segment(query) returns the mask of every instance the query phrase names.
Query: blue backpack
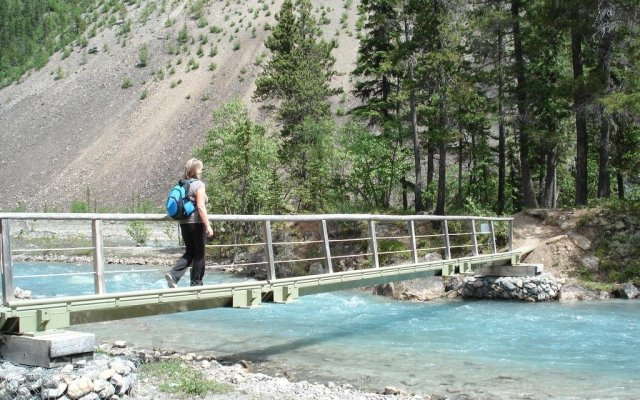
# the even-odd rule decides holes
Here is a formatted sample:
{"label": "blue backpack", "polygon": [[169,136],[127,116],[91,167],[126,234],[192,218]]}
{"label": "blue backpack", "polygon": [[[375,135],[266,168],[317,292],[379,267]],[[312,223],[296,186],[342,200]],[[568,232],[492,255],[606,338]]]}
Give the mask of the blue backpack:
{"label": "blue backpack", "polygon": [[195,200],[189,196],[189,191],[190,185],[194,179],[184,180],[181,179],[176,185],[172,187],[168,196],[166,204],[166,209],[167,215],[174,219],[179,220],[188,218],[195,210]]}

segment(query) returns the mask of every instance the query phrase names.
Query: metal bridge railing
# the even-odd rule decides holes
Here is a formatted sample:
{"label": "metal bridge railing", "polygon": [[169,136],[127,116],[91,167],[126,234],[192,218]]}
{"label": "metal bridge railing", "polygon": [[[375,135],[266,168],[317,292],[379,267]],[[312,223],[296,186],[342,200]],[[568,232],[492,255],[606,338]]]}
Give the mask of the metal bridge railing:
{"label": "metal bridge railing", "polygon": [[[359,268],[377,268],[395,257],[401,257],[400,263],[417,264],[426,254],[437,253],[445,260],[455,257],[464,257],[498,253],[496,223],[500,226],[501,237],[507,243],[499,243],[504,252],[512,252],[513,218],[456,216],[341,214],[323,214],[319,215],[210,215],[209,219],[215,223],[240,224],[255,223],[261,225],[261,240],[257,242],[240,243],[231,241],[207,246],[222,250],[232,248],[263,247],[264,260],[229,264],[230,265],[266,265],[267,281],[274,282],[291,276],[282,272],[279,267],[294,264],[322,263],[324,274],[335,274],[346,260],[360,259]],[[91,225],[91,246],[46,248],[40,250],[54,252],[82,250],[91,252],[92,257],[95,294],[105,294],[105,249],[113,250],[113,246],[105,247],[103,231],[105,221],[125,222],[138,221],[173,221],[163,214],[45,213],[0,213],[0,262],[2,270],[3,306],[14,300],[14,288],[12,242],[15,238],[11,232],[12,221],[35,221],[42,220],[85,221]],[[273,224],[304,223],[314,227],[311,237],[303,240],[292,240],[280,239],[287,226],[274,228]],[[303,258],[281,258],[281,248],[310,245],[320,247],[319,251]],[[339,225],[346,223],[354,224],[358,227],[346,236]],[[24,252],[36,249],[19,249]],[[279,236],[274,241],[274,233]]]}

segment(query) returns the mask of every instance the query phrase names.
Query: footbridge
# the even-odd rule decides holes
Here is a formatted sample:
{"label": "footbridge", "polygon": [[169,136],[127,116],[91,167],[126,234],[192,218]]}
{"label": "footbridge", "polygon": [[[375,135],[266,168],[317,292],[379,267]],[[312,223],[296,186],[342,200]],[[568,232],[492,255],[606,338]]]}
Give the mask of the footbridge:
{"label": "footbridge", "polygon": [[[220,307],[251,308],[264,302],[287,303],[305,295],[367,286],[428,276],[470,273],[481,268],[511,268],[520,266],[522,251],[512,249],[513,219],[507,218],[460,216],[340,214],[336,215],[209,215],[216,234],[207,248],[208,260],[214,259],[218,268],[239,268],[251,270],[260,279],[226,284],[207,284],[198,287],[162,288],[140,291],[108,293],[105,283],[114,267],[111,260],[128,251],[144,254],[171,250],[166,243],[170,236],[174,242],[179,238],[177,223],[161,214],[47,213],[0,213],[2,288],[2,304],[0,308],[0,334],[32,336],[80,324]],[[93,293],[74,296],[56,295],[46,297],[36,293],[29,299],[20,299],[15,294],[14,265],[20,260],[61,253],[83,256],[89,260],[86,273],[93,276]],[[124,242],[122,236],[113,235],[119,226],[119,232],[128,231],[132,237],[156,232],[157,236],[166,236],[165,241],[155,238],[155,246],[143,247]],[[33,279],[47,279],[51,274],[34,274]],[[181,252],[178,243],[173,243],[173,252]]]}

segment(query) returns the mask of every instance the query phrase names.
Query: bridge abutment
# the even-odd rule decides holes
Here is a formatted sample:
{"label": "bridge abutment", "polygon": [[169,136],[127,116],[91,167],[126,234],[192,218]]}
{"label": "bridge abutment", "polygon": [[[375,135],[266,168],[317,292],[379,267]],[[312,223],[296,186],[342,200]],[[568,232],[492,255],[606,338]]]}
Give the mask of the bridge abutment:
{"label": "bridge abutment", "polygon": [[80,360],[93,360],[95,344],[95,334],[62,330],[54,330],[52,331],[40,332],[33,334],[0,334],[0,359],[11,363],[50,368],[76,362]]}

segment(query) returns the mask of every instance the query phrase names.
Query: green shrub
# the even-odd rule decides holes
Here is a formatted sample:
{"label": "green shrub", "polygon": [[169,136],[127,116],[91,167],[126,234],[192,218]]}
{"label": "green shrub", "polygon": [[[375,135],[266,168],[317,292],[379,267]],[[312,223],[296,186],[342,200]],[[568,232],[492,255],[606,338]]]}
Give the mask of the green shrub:
{"label": "green shrub", "polygon": [[143,44],[139,49],[138,53],[139,61],[139,62],[138,66],[143,67],[147,66],[150,56],[149,50],[147,44]]}
{"label": "green shrub", "polygon": [[184,27],[178,32],[178,36],[177,39],[179,43],[183,44],[188,42],[189,40],[189,34],[188,29],[186,23],[182,26]]}
{"label": "green shrub", "polygon": [[63,70],[61,66],[58,66],[55,71],[55,75],[54,79],[56,80],[60,80],[64,78],[65,76],[64,70]]}
{"label": "green shrub", "polygon": [[151,230],[144,221],[132,221],[127,224],[126,231],[130,236],[137,244],[144,245],[150,237]]}
{"label": "green shrub", "polygon": [[[392,239],[384,239],[377,241],[379,253],[404,251],[408,250],[408,245],[398,240]],[[389,265],[401,260],[408,259],[410,253],[407,252],[405,253],[379,254],[379,262],[381,266]]]}
{"label": "green shrub", "polygon": [[160,381],[160,389],[164,392],[184,396],[190,395],[203,396],[210,392],[213,393],[228,393],[232,391],[231,387],[227,385],[207,379],[201,371],[190,368],[181,361],[177,359],[175,359],[157,363],[143,364],[139,370],[143,379],[156,379]]}
{"label": "green shrub", "polygon": [[133,86],[132,80],[128,77],[126,77],[123,81],[122,85],[121,86],[122,89],[126,89],[132,86]]}
{"label": "green shrub", "polygon": [[84,213],[89,212],[89,207],[87,203],[87,202],[80,200],[74,200],[71,205],[70,210],[73,213]]}

